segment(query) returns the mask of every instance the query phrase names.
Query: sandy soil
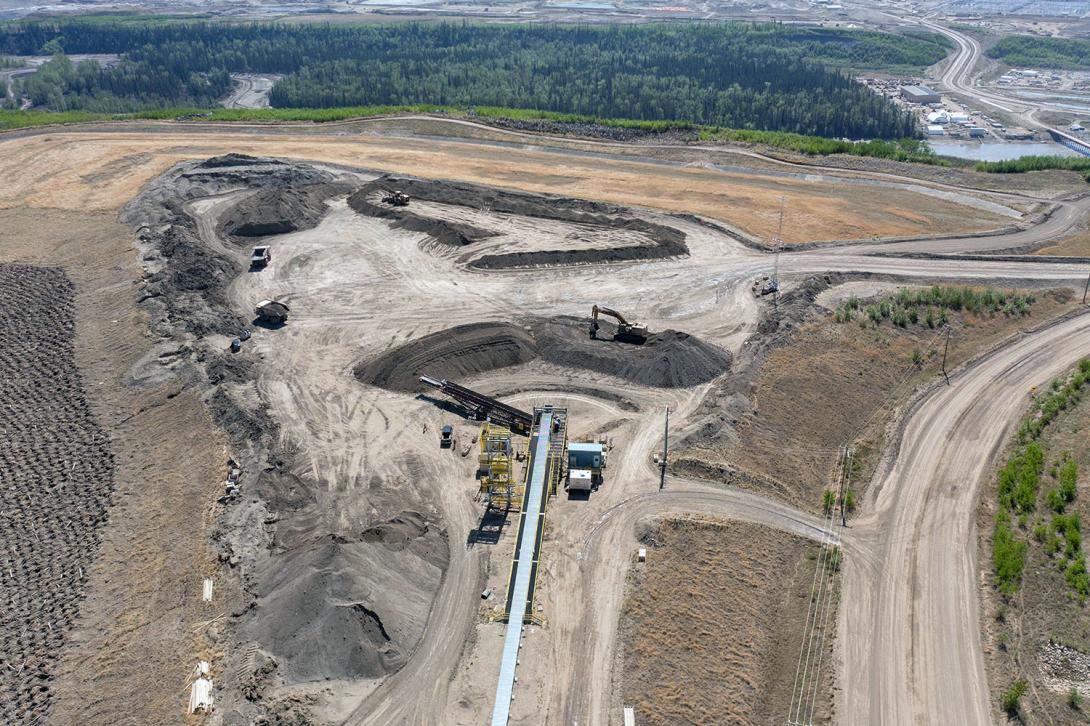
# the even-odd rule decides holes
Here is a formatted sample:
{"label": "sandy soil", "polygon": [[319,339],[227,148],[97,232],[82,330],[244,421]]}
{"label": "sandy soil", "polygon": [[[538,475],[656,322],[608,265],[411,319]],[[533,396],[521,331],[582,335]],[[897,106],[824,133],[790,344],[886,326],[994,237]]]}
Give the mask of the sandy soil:
{"label": "sandy soil", "polygon": [[210,521],[208,505],[224,474],[225,451],[196,392],[186,388],[170,373],[175,356],[152,353],[148,365],[137,365],[153,348],[154,340],[147,338],[146,319],[136,306],[135,287],[142,274],[131,231],[114,221],[114,214],[21,209],[0,211],[4,235],[0,258],[62,267],[75,287],[75,360],[84,380],[91,409],[107,434],[116,465],[113,502],[94,563],[85,568],[87,594],[67,646],[58,653],[52,719],[56,723],[102,723],[117,718],[118,694],[140,693],[124,703],[127,716],[140,723],[176,722],[184,711],[189,673],[198,658],[215,655],[215,623],[195,631],[198,625],[223,614],[224,582],[218,578],[212,604],[201,603],[201,580],[217,572],[208,544]]}
{"label": "sandy soil", "polygon": [[[783,240],[793,242],[977,231],[1006,226],[1008,219],[931,196],[880,187],[868,188],[865,194],[821,182],[783,177],[764,177],[697,167],[684,168],[625,160],[582,158],[547,151],[491,148],[480,144],[366,137],[356,138],[246,134],[195,134],[182,132],[153,135],[118,133],[62,133],[14,139],[6,143],[0,170],[11,181],[0,196],[0,206],[30,205],[77,209],[110,209],[131,198],[147,182],[177,161],[236,151],[333,162],[386,171],[469,181],[544,193],[555,193],[706,216],[732,224],[764,240],[776,234],[781,195],[786,198]],[[31,161],[49,172],[33,176],[20,173]]]}
{"label": "sandy soil", "polygon": [[[751,524],[693,519],[672,519],[644,524],[640,543],[647,547],[647,561],[632,566],[620,626],[623,668],[619,676],[623,703],[636,709],[637,723],[658,726],[681,724],[780,724],[786,712],[779,706],[792,700],[819,547],[808,540]],[[830,723],[832,677],[826,669],[812,723]],[[830,657],[832,639],[825,641],[824,656]]]}

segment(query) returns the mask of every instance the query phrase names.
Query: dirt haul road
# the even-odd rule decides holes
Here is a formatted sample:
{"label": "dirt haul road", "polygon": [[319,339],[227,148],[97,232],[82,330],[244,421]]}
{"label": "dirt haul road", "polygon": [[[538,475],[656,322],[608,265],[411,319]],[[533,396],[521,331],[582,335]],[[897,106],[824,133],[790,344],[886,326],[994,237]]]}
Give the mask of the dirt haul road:
{"label": "dirt haul road", "polygon": [[993,721],[981,648],[976,573],[976,509],[980,484],[993,468],[995,458],[1028,403],[1028,392],[1071,367],[1076,360],[1090,353],[1090,314],[1082,314],[1024,338],[951,377],[951,386],[939,388],[919,405],[907,421],[899,451],[888,472],[869,490],[865,511],[852,528],[852,536],[873,548],[870,560],[846,557],[837,645],[842,658],[840,715],[851,724],[985,724]]}
{"label": "dirt haul road", "polygon": [[[426,245],[424,235],[390,228],[385,221],[358,217],[340,200],[317,228],[279,238],[273,264],[263,273],[238,277],[230,297],[240,316],[251,312],[254,298],[287,296],[293,304],[292,322],[281,331],[258,334],[248,347],[264,358],[257,388],[283,425],[284,436],[299,444],[320,487],[313,510],[332,530],[354,515],[341,504],[361,500],[373,480],[415,483],[437,508],[451,534],[450,564],[430,608],[425,633],[405,667],[385,680],[330,684],[325,714],[333,720],[373,723],[478,723],[490,709],[495,680],[490,625],[476,625],[485,553],[459,538],[476,525],[479,509],[454,482],[471,482],[456,458],[439,453],[419,424],[437,420],[433,406],[404,395],[356,384],[349,373],[363,351],[379,351],[457,324],[510,319],[512,310],[584,317],[591,303],[606,299],[660,330],[678,327],[737,353],[756,327],[760,309],[747,290],[750,279],[770,271],[771,259],[710,228],[658,215],[648,217],[685,230],[690,257],[610,267],[590,266],[496,273],[468,271]],[[656,485],[646,463],[659,444],[660,424],[655,413],[671,405],[682,428],[707,389],[652,389],[536,362],[530,369],[488,375],[485,386],[526,408],[541,400],[568,403],[589,431],[614,425],[619,445],[610,484],[588,503],[556,504],[564,527],[547,546],[543,600],[550,613],[580,613],[593,600],[601,609],[596,628],[558,618],[530,645],[518,703],[525,723],[536,723],[542,710],[586,724],[614,718],[608,699],[613,631],[622,594],[620,568],[605,569],[605,578],[585,578],[582,551],[619,556],[631,540],[631,517],[696,508],[820,537],[812,518],[750,494],[705,491],[692,484],[661,499],[643,496]],[[102,136],[85,149],[69,138],[52,150],[12,153],[26,164],[0,200],[5,205],[117,205],[108,194],[141,186],[148,170],[216,148],[277,148],[280,141],[293,153],[352,163],[385,152],[377,142],[363,158],[358,143],[270,138],[258,144],[231,135],[162,151],[158,142]],[[922,280],[1004,279],[1032,283],[1074,283],[1083,269],[1067,264],[898,259],[833,250],[780,256],[785,283],[826,270],[881,273]],[[845,546],[862,573],[881,573],[879,527],[904,525],[883,520],[845,537]],[[874,649],[845,651],[845,673],[906,667]],[[464,165],[445,147],[447,155],[427,156],[473,178],[495,180],[498,152]],[[216,200],[197,210],[206,241],[228,254],[245,255],[215,237]],[[857,609],[866,628],[888,616],[884,601]],[[573,187],[594,198],[607,184],[582,168],[583,181]],[[976,637],[975,608],[955,624],[963,641]],[[921,585],[903,574],[893,585],[908,603]],[[382,163],[417,170],[424,156],[410,161],[388,158]],[[941,664],[917,660],[916,667],[927,675]],[[905,653],[921,653],[910,630]],[[598,392],[594,397],[573,393],[580,383]],[[970,587],[953,574],[943,587]],[[930,694],[897,693],[907,703]],[[614,399],[635,401],[635,412]],[[663,294],[684,287],[686,295]],[[418,458],[394,452],[420,451]],[[640,199],[653,201],[649,187]]]}
{"label": "dirt haul road", "polygon": [[[420,246],[421,234],[389,229],[384,221],[357,215],[338,201],[318,228],[279,239],[275,261],[263,274],[240,277],[231,292],[240,311],[258,296],[287,297],[297,312],[290,325],[273,338],[253,344],[268,360],[261,387],[314,462],[315,471],[339,472],[334,478],[356,478],[361,467],[378,472],[390,465],[381,457],[361,453],[362,461],[345,457],[362,430],[373,451],[430,447],[417,428],[400,422],[427,419],[427,409],[391,394],[356,388],[344,375],[361,347],[371,349],[459,324],[491,318],[506,319],[514,309],[578,315],[592,300],[571,297],[570,291],[591,290],[637,312],[657,329],[680,325],[735,350],[752,331],[757,307],[744,285],[768,267],[768,258],[694,224],[682,224],[692,256],[667,262],[614,267],[605,279],[599,266],[552,268],[546,277],[529,270],[488,275],[466,270]],[[548,638],[531,638],[526,660],[547,663],[539,677],[529,665],[520,679],[526,720],[540,707],[584,723],[610,718],[610,663],[632,523],[639,517],[674,511],[705,511],[775,526],[812,537],[821,535],[820,523],[806,515],[749,493],[712,491],[678,480],[663,498],[646,493],[656,485],[646,463],[659,444],[660,423],[656,415],[636,415],[599,400],[596,413],[580,411],[579,421],[626,420],[607,486],[588,505],[561,509],[562,527],[547,544],[545,609],[550,613],[594,612],[594,618],[552,618]],[[489,626],[483,626],[485,646],[473,646],[482,552],[455,544],[450,565],[417,651],[406,667],[381,683],[345,719],[353,723],[474,723],[488,711],[494,678],[488,660]],[[1011,278],[1027,281],[1073,281],[1080,272],[1072,265],[879,258],[828,251],[783,255],[780,268],[795,278],[822,270],[873,271],[907,277],[972,279]],[[595,388],[633,398],[642,412],[654,412],[671,405],[679,427],[702,398],[705,387],[657,392],[594,376]],[[527,408],[556,376],[495,371],[482,384],[492,391],[517,386],[535,393],[507,397]],[[869,528],[857,527],[844,539],[848,558],[866,572],[879,571],[879,551]],[[440,503],[452,532],[473,528],[475,509],[444,486]],[[447,458],[416,470],[417,478],[458,477]],[[682,280],[698,281],[684,300],[659,300],[658,292]],[[879,668],[866,651],[858,668]],[[474,673],[464,673],[467,658],[482,662]],[[205,234],[214,235],[215,219],[204,219]],[[719,304],[714,303],[716,286],[727,292]],[[579,397],[568,393],[560,398],[575,406]]]}

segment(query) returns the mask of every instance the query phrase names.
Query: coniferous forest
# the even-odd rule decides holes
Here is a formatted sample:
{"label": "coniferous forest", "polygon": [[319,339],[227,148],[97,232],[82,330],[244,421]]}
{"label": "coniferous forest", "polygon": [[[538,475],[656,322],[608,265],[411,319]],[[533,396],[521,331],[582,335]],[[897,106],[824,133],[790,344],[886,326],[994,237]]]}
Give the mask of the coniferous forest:
{"label": "coniferous forest", "polygon": [[[902,138],[917,133],[911,116],[852,80],[844,68],[925,65],[942,58],[947,48],[935,37],[745,24],[642,26],[481,25],[458,23],[341,26],[94,20],[16,22],[0,26],[0,55],[57,54],[40,72],[22,81],[19,90],[41,108],[114,112],[182,106],[211,107],[231,89],[230,72],[284,73],[269,95],[272,106],[284,108],[325,108],[382,104],[396,105],[497,106],[555,111],[604,118],[681,121],[742,129],[759,129],[848,138]],[[93,62],[71,63],[64,54],[120,53],[123,60],[107,68]]]}

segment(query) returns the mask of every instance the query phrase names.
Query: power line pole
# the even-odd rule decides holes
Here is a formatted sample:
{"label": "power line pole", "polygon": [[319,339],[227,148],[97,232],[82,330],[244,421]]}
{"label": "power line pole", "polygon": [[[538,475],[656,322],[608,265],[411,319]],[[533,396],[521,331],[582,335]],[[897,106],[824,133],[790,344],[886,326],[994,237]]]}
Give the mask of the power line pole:
{"label": "power line pole", "polygon": [[1082,304],[1084,305],[1086,304],[1087,296],[1088,291],[1090,291],[1090,275],[1088,275],[1086,286],[1084,288],[1084,294],[1082,300]]}
{"label": "power line pole", "polygon": [[947,356],[950,338],[951,329],[947,325],[946,332],[946,337],[942,365],[942,371],[947,385],[950,385],[950,383],[946,367]]}
{"label": "power line pole", "polygon": [[664,489],[668,454],[668,444],[669,416],[670,410],[667,406],[665,416],[664,439],[664,445],[662,459],[660,466],[660,490]]}

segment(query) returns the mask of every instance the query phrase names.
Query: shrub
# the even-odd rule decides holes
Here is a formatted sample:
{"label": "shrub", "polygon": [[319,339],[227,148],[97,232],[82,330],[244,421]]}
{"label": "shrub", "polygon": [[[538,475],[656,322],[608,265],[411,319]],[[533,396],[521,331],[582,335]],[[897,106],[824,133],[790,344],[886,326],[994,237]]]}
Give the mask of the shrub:
{"label": "shrub", "polygon": [[1027,682],[1023,679],[1018,679],[1001,695],[1001,708],[1007,713],[1013,715],[1018,712],[1021,698],[1024,694],[1027,688]]}
{"label": "shrub", "polygon": [[1073,687],[1068,692],[1066,701],[1068,706],[1073,709],[1078,710],[1082,704],[1083,698],[1081,694],[1077,688]]}
{"label": "shrub", "polygon": [[1024,568],[1026,544],[1018,540],[1010,524],[1010,515],[1002,510],[997,514],[993,538],[993,565],[996,584],[1001,593],[1008,596],[1014,594],[1020,586],[1022,572]]}

